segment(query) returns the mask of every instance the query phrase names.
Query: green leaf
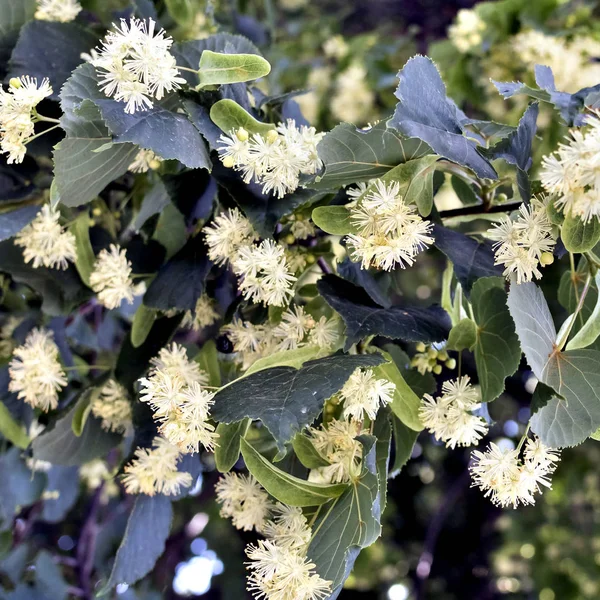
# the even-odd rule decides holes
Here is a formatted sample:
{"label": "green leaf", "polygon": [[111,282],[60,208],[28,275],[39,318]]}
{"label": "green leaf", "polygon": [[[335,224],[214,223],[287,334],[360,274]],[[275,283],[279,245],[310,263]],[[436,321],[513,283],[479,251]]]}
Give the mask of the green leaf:
{"label": "green leaf", "polygon": [[137,348],[143,344],[152,328],[157,316],[157,311],[147,307],[143,303],[140,304],[133,317],[131,331],[131,343],[134,348]]}
{"label": "green leaf", "polygon": [[48,461],[53,464],[62,465],[80,465],[105,455],[121,441],[122,436],[112,432],[108,432],[102,429],[100,420],[92,416],[87,419],[80,436],[76,436],[72,429],[72,425],[75,409],[71,409],[67,414],[58,420],[53,428],[44,432],[32,441],[33,459]]}
{"label": "green leaf", "polygon": [[219,423],[216,430],[218,436],[218,444],[216,445],[214,454],[216,467],[219,472],[224,473],[229,472],[238,461],[241,449],[241,440],[245,435],[251,423],[249,419],[244,419],[237,422],[228,424],[224,423]]}
{"label": "green leaf", "polygon": [[517,370],[521,356],[521,350],[515,329],[515,325],[507,307],[507,296],[504,290],[504,279],[496,278],[482,278],[474,284],[471,293],[471,300],[477,328],[477,340],[475,346],[475,359],[483,402],[490,402],[499,396],[504,390],[504,380]]}
{"label": "green leaf", "polygon": [[394,415],[392,415],[392,428],[394,440],[395,453],[394,462],[390,470],[389,478],[394,478],[399,474],[410,458],[415,444],[419,434],[419,432],[409,428],[399,419]]}
{"label": "green leaf", "polygon": [[477,341],[477,326],[473,320],[466,318],[462,318],[451,330],[448,338],[447,349],[452,350],[461,351],[466,349],[471,350]]}
{"label": "green leaf", "polygon": [[172,518],[172,506],[169,497],[162,495],[148,496],[139,494],[135,499],[133,509],[129,516],[123,539],[118,549],[109,580],[105,588],[101,591],[100,595],[108,593],[110,589],[121,583],[133,584],[150,572],[165,549],[165,544],[169,534]]}
{"label": "green leaf", "polygon": [[600,427],[599,429],[594,432],[594,433],[590,435],[590,438],[596,440],[596,441],[600,441]]}
{"label": "green leaf", "polygon": [[75,236],[77,257],[75,263],[76,268],[81,278],[85,284],[89,286],[90,276],[93,270],[96,258],[90,241],[89,232],[89,226],[90,220],[87,211],[83,211],[75,220],[69,228],[71,232]]}
{"label": "green leaf", "polygon": [[96,72],[92,64],[86,63],[76,69],[60,91],[61,107],[64,113],[61,119],[61,125],[68,136],[54,147],[54,170],[56,191],[59,195],[62,203],[68,206],[78,206],[91,201],[111,182],[125,173],[138,152],[138,148],[132,144],[112,144],[111,137],[93,100],[105,98],[98,88]]}
{"label": "green leaf", "polygon": [[21,27],[28,21],[32,20],[36,9],[36,4],[35,0],[0,0],[0,64],[5,65],[7,64],[14,46],[17,40]]}
{"label": "green leaf", "polygon": [[23,207],[16,210],[0,214],[0,242],[10,238],[18,233],[35,218],[40,210],[40,206],[33,205]]}
{"label": "green leaf", "polygon": [[67,600],[69,593],[69,586],[63,577],[61,568],[55,560],[53,555],[48,550],[42,550],[36,558],[34,565],[36,588],[43,591],[43,595],[54,600]]}
{"label": "green leaf", "polygon": [[423,141],[412,138],[405,138],[396,131],[387,129],[384,121],[365,131],[347,123],[340,124],[326,134],[317,147],[318,153],[324,165],[324,173],[315,179],[315,183],[310,186],[317,189],[337,188],[341,186],[380,177],[398,165],[431,153],[430,148]]}
{"label": "green leaf", "polygon": [[404,379],[400,371],[388,353],[383,353],[383,356],[389,361],[378,366],[375,372],[378,377],[382,377],[395,384],[396,387],[392,401],[389,405],[392,412],[408,427],[416,431],[421,431],[423,426],[419,417],[418,412],[421,401],[420,399],[409,386]]}
{"label": "green leaf", "polygon": [[168,259],[174,255],[184,246],[186,237],[186,229],[185,218],[178,208],[171,203],[169,203],[162,209],[152,238],[162,244],[166,248]]}
{"label": "green leaf", "polygon": [[364,290],[332,274],[328,274],[318,280],[317,286],[320,293],[331,307],[340,314],[346,324],[346,351],[353,344],[371,335],[378,335],[410,341],[437,342],[447,339],[451,326],[450,318],[444,309],[436,305],[425,307],[407,307],[393,306],[385,309],[375,305]]}
{"label": "green leaf", "polygon": [[319,346],[310,345],[295,349],[277,352],[271,355],[260,358],[247,369],[243,376],[247,376],[251,374],[268,368],[286,366],[292,367],[298,370],[307,361],[317,358],[320,352]]}
{"label": "green leaf", "polygon": [[333,596],[348,574],[360,550],[374,543],[381,533],[381,496],[377,471],[375,438],[371,436],[360,436],[360,440],[363,445],[363,466],[360,479],[352,483],[341,496],[321,507],[319,514],[312,528],[313,536],[307,552],[308,558],[315,563],[317,573],[324,579],[332,582]]}
{"label": "green leaf", "polygon": [[0,402],[0,434],[7,440],[19,448],[26,449],[29,445],[30,439],[24,426],[16,421],[12,416],[10,412],[6,407],[4,403]]}
{"label": "green leaf", "polygon": [[309,438],[304,435],[299,433],[292,439],[292,447],[299,461],[308,469],[314,469],[330,465],[329,461],[322,457],[309,439]]}
{"label": "green leaf", "polygon": [[82,435],[84,428],[91,411],[91,404],[100,392],[100,388],[88,388],[80,396],[73,410],[73,414],[71,424],[72,431],[78,438]]}
{"label": "green leaf", "polygon": [[197,10],[192,0],[165,0],[165,4],[170,14],[177,23],[185,27],[192,24]]}
{"label": "green leaf", "polygon": [[567,215],[561,229],[561,237],[566,249],[570,252],[577,253],[582,253],[593,249],[596,244],[600,241],[600,220],[594,217],[588,223],[584,223],[580,218],[572,215]]}
{"label": "green leaf", "polygon": [[397,181],[401,183],[401,188],[404,200],[408,204],[416,204],[420,214],[426,217],[430,214],[433,206],[433,177],[435,170],[433,166],[439,157],[435,155],[427,155],[421,158],[409,161],[396,167],[390,171],[382,178],[386,181]]}
{"label": "green leaf", "polygon": [[539,380],[533,393],[530,407],[532,416],[548,404],[548,402],[557,396],[556,391],[544,383]]}
{"label": "green leaf", "polygon": [[312,483],[293,476],[283,471],[271,463],[249,444],[246,440],[241,438],[241,451],[248,470],[267,491],[278,500],[291,506],[319,506],[339,496],[348,488],[348,484],[324,484]]}
{"label": "green leaf", "polygon": [[271,69],[269,62],[262,57],[255,54],[235,54],[215,52],[207,49],[203,51],[199,64],[199,75],[200,86],[220,85],[245,82],[255,80],[268,75]]}
{"label": "green leaf", "polygon": [[222,99],[215,103],[210,110],[210,118],[223,132],[227,133],[238,129],[243,128],[250,133],[265,135],[270,131],[275,129],[275,125],[258,121],[236,102],[230,99]]}
{"label": "green leaf", "polygon": [[320,206],[312,210],[312,219],[315,225],[327,233],[334,235],[346,235],[354,232],[355,228],[350,220],[351,211],[344,206]]}
{"label": "green leaf", "polygon": [[[587,319],[585,323],[572,339],[569,342],[566,347],[566,350],[573,350],[587,347],[594,343],[600,335],[600,294],[598,297],[592,313]],[[595,277],[596,288],[600,290],[600,273],[597,273]]]}
{"label": "green leaf", "polygon": [[[379,355],[335,355],[329,357],[307,362],[299,369],[288,366],[275,367],[259,371],[237,380],[220,390],[215,396],[212,416],[216,421],[228,423],[239,421],[247,417],[261,420],[276,440],[280,450],[305,426],[311,424],[322,410],[324,401],[340,390],[357,367],[374,367],[385,360]],[[246,399],[243,403],[239,401],[242,397]]]}
{"label": "green leaf", "polygon": [[201,369],[209,375],[209,385],[216,388],[221,387],[221,376],[216,345],[214,340],[207,340],[204,344],[199,352],[194,359],[199,365]]}

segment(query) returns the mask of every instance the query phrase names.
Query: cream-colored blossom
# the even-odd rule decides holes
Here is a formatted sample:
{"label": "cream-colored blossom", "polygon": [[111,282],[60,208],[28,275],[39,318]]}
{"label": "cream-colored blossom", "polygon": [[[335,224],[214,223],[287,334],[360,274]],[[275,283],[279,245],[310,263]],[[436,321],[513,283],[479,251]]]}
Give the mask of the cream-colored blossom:
{"label": "cream-colored blossom", "polygon": [[339,393],[343,403],[343,417],[362,421],[367,415],[371,420],[375,419],[380,406],[384,406],[390,403],[393,399],[396,387],[393,383],[385,379],[377,379],[372,369],[358,369],[354,371],[342,388]]}
{"label": "cream-colored blossom", "polygon": [[186,311],[181,324],[182,327],[190,328],[195,331],[199,331],[214,324],[220,317],[219,313],[215,310],[215,301],[206,294],[202,294],[196,304],[194,311]]}
{"label": "cream-colored blossom", "polygon": [[309,342],[318,346],[324,349],[329,349],[335,346],[340,341],[340,320],[336,317],[327,318],[326,316],[321,316],[311,329],[309,335]]}
{"label": "cream-colored blossom", "polygon": [[74,20],[82,9],[81,5],[79,4],[78,0],[37,0],[37,8],[34,17],[39,20],[53,21],[66,23]]}
{"label": "cream-colored blossom", "polygon": [[225,264],[226,262],[234,260],[240,247],[245,246],[253,242],[258,237],[252,226],[246,217],[237,209],[237,208],[233,208],[216,216],[211,224],[205,227],[203,231],[208,247],[208,253],[211,260],[219,265]]}
{"label": "cream-colored blossom", "polygon": [[77,257],[75,236],[60,225],[60,213],[46,204],[30,224],[22,229],[15,238],[15,244],[23,248],[23,256],[26,263],[32,262],[32,267],[37,268],[43,266],[48,268],[67,269],[69,262],[75,262]]}
{"label": "cream-colored blossom", "polygon": [[11,355],[16,345],[13,335],[17,327],[19,327],[24,320],[22,317],[18,317],[14,315],[8,315],[0,328],[0,357],[8,356]]}
{"label": "cream-colored blossom", "polygon": [[162,162],[162,158],[155,154],[152,150],[140,149],[133,161],[129,166],[128,170],[135,173],[144,173],[150,170],[157,170]]}
{"label": "cream-colored blossom", "polygon": [[475,11],[470,9],[462,9],[458,11],[455,22],[448,28],[448,37],[459,51],[463,53],[468,53],[471,49],[479,47],[483,40],[482,35],[486,28],[486,25]]}
{"label": "cream-colored blossom", "polygon": [[136,448],[134,455],[134,459],[125,466],[122,481],[128,494],[145,494],[151,496],[156,494],[175,495],[192,484],[192,477],[190,473],[178,471],[177,465],[181,457],[179,449],[164,438],[158,436],[153,439],[152,448]]}
{"label": "cream-colored blossom", "polygon": [[91,408],[92,414],[102,420],[101,425],[106,431],[124,432],[131,426],[132,412],[131,404],[128,397],[127,392],[123,386],[113,379],[109,379],[91,403]]}
{"label": "cream-colored blossom", "polygon": [[346,68],[336,79],[334,92],[330,106],[332,115],[339,120],[359,125],[366,123],[374,117],[375,95],[367,82],[367,71],[365,67],[355,63]]}
{"label": "cream-colored blossom", "polygon": [[144,289],[140,286],[134,285],[132,278],[132,267],[126,256],[126,251],[111,243],[110,248],[101,250],[96,259],[90,278],[90,287],[97,293],[99,302],[110,309],[118,308],[124,300],[132,304],[135,296]]}
{"label": "cream-colored blossom", "polygon": [[92,63],[100,76],[100,87],[106,95],[126,104],[125,112],[130,113],[147,110],[153,106],[153,99],[160,100],[168,93],[179,88],[185,81],[179,74],[175,59],[169,51],[173,41],[163,29],[155,32],[156,24],[151,18],[146,21],[132,18],[128,21],[122,19],[119,26],[113,24],[113,30],[108,33],[98,50],[98,56]]}
{"label": "cream-colored blossom", "polygon": [[16,348],[13,353],[13,357],[9,364],[9,391],[17,393],[18,397],[34,407],[46,412],[58,407],[58,394],[67,384],[67,379],[64,371],[59,361],[59,350],[55,343],[51,332],[44,329],[34,329],[27,337],[24,344]]}
{"label": "cream-colored blossom", "polygon": [[282,314],[280,323],[273,328],[273,335],[278,343],[278,348],[282,350],[288,350],[295,349],[303,345],[304,340],[308,332],[314,327],[315,323],[313,317],[305,312],[301,306],[296,305],[292,308],[289,308]]}
{"label": "cream-colored blossom", "polygon": [[221,506],[220,516],[231,518],[234,526],[239,529],[246,531],[250,531],[254,529],[259,532],[263,530],[274,506],[267,493],[252,475],[247,475],[230,472],[220,478],[215,487],[217,501]]}

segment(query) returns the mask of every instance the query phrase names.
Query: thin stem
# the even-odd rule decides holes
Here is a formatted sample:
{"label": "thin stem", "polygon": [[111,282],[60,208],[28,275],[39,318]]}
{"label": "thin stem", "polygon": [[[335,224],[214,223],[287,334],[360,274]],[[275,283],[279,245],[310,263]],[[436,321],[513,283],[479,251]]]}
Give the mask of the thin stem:
{"label": "thin stem", "polygon": [[199,73],[199,69],[197,70],[190,68],[177,65],[176,66],[177,69],[185,71],[190,72],[197,74]]}
{"label": "thin stem", "polygon": [[508,202],[491,206],[487,206],[482,204],[471,205],[439,212],[439,214],[442,219],[460,216],[499,213],[510,212],[519,208],[523,202],[519,201],[516,201],[514,202]]}
{"label": "thin stem", "polygon": [[47,129],[27,139],[26,143],[29,143],[34,140],[51,131],[60,127],[60,125],[54,125],[54,126]]}
{"label": "thin stem", "polygon": [[461,377],[462,365],[462,351],[458,353],[457,368],[457,375],[459,379]]}
{"label": "thin stem", "polygon": [[591,273],[588,272],[583,290],[574,314],[569,325],[566,330],[561,337],[561,339],[557,340],[556,345],[559,351],[562,350],[568,339],[577,317],[581,310],[583,306],[586,297],[591,285],[592,278]]}
{"label": "thin stem", "polygon": [[41,115],[37,112],[35,115],[37,121],[48,122],[53,123],[60,124],[60,120],[55,118],[48,117]]}
{"label": "thin stem", "polygon": [[93,365],[84,365],[68,367],[63,367],[63,371],[67,371],[88,370],[110,370],[114,367],[107,365],[101,365],[95,364]]}
{"label": "thin stem", "polygon": [[530,423],[528,422],[526,429],[517,447],[517,453],[519,453],[524,443],[528,436],[528,433],[530,429]]}

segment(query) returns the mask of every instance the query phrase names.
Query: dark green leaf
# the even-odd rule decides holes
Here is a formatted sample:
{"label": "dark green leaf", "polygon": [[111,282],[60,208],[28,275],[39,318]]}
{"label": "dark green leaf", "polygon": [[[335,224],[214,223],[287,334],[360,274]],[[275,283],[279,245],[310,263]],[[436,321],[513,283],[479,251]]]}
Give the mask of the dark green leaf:
{"label": "dark green leaf", "polygon": [[96,258],[91,244],[89,235],[90,221],[87,211],[83,211],[75,220],[70,227],[70,231],[75,235],[77,256],[75,263],[76,268],[83,282],[88,286],[90,276],[93,270]]}
{"label": "dark green leaf", "polygon": [[490,163],[480,154],[474,141],[464,135],[456,107],[446,96],[446,89],[437,68],[430,58],[422,56],[415,56],[408,61],[398,75],[400,82],[395,94],[399,101],[393,116],[388,122],[388,127],[396,129],[405,135],[423,140],[439,155],[471,169],[481,178],[496,179],[497,175]]}
{"label": "dark green leaf", "polygon": [[380,123],[368,130],[357,129],[353,124],[343,123],[327,133],[318,146],[318,153],[324,165],[324,173],[311,186],[318,189],[328,189],[380,177],[396,166],[430,153],[430,149],[422,140],[406,138],[394,131],[386,129],[385,123]]}
{"label": "dark green leaf", "polygon": [[468,318],[464,318],[451,329],[448,339],[447,349],[459,351],[466,350],[471,350],[477,341],[477,327],[474,321]]}
{"label": "dark green leaf", "polygon": [[572,215],[567,215],[561,229],[561,237],[566,249],[570,252],[577,253],[582,253],[593,249],[596,244],[600,241],[600,220],[594,217],[588,223],[584,223],[579,217]]}
{"label": "dark green leaf", "polygon": [[[212,415],[215,420],[227,423],[239,421],[246,417],[262,420],[276,440],[280,449],[304,427],[312,423],[322,410],[324,401],[340,390],[346,381],[356,368],[361,367],[378,366],[384,359],[379,355],[335,355],[330,357],[306,362],[299,370],[292,367],[277,367],[263,370],[238,380],[225,387],[216,394]],[[240,403],[240,396],[247,399],[245,403]]]}
{"label": "dark green leaf", "polygon": [[186,225],[184,216],[178,208],[173,204],[169,203],[162,210],[155,228],[152,239],[157,241],[166,249],[168,258],[170,258],[178,252],[185,245],[186,235]]}
{"label": "dark green leaf", "polygon": [[491,244],[487,241],[478,241],[459,232],[448,229],[440,225],[436,224],[433,229],[434,245],[445,254],[453,264],[456,277],[468,295],[475,281],[483,277],[502,276],[502,267],[494,264],[495,256]]}
{"label": "dark green leaf", "polygon": [[241,449],[241,441],[247,430],[250,425],[249,419],[245,419],[229,424],[223,423],[219,423],[216,430],[219,437],[218,442],[214,454],[216,467],[219,472],[226,473],[230,471],[237,462],[239,458]]}
{"label": "dark green leaf", "polygon": [[34,567],[36,586],[49,598],[53,600],[67,600],[69,593],[69,587],[63,577],[61,569],[52,556],[48,551],[42,550],[35,559]]}
{"label": "dark green leaf", "polygon": [[555,390],[539,380],[533,393],[530,407],[532,416],[547,405],[553,398],[557,398],[557,394]]}
{"label": "dark green leaf", "polygon": [[113,142],[118,143],[130,142],[137,145],[141,148],[151,150],[163,159],[172,159],[177,160],[189,168],[204,168],[210,170],[212,166],[206,145],[196,127],[183,115],[172,111],[160,104],[156,104],[150,109],[130,114],[125,113],[125,103],[107,99],[94,101],[100,110],[102,117],[109,129],[113,134]]}
{"label": "dark green leaf", "polygon": [[133,584],[152,570],[157,560],[163,553],[170,529],[172,518],[172,507],[170,499],[162,495],[150,496],[140,495],[136,497],[133,509],[129,517],[123,539],[119,547],[108,583],[101,593],[107,594],[109,589],[120,583]]}
{"label": "dark green leaf", "polygon": [[315,448],[312,442],[303,434],[299,433],[292,439],[292,447],[299,461],[308,469],[314,469],[330,465],[329,461],[323,458]]}
{"label": "dark green leaf", "polygon": [[399,474],[410,458],[415,444],[419,434],[420,433],[408,427],[394,415],[392,415],[392,426],[394,441],[394,461],[389,474],[389,478],[394,478]]}
{"label": "dark green leaf", "polygon": [[142,302],[137,309],[133,318],[130,336],[131,336],[131,343],[134,348],[137,348],[143,344],[151,330],[157,316],[157,311],[147,307]]}
{"label": "dark green leaf", "polygon": [[348,257],[337,264],[337,273],[351,283],[364,289],[372,300],[385,308],[389,308],[392,304],[390,297],[390,288],[392,283],[390,273],[373,269],[363,269],[359,263],[353,261]]}
{"label": "dark green leaf", "polygon": [[26,206],[10,212],[0,214],[0,241],[3,241],[15,235],[19,232],[34,219],[40,210],[39,206],[31,205],[33,206]]}
{"label": "dark green leaf", "polygon": [[32,19],[36,9],[36,4],[35,0],[0,0],[0,63],[3,77],[6,72],[5,69],[14,46],[16,44],[21,27],[28,21]]}
{"label": "dark green leaf", "polygon": [[87,52],[97,44],[97,36],[85,29],[74,23],[66,23],[38,20],[34,20],[29,22],[22,28],[16,45],[12,53],[9,65],[9,77],[15,77],[27,75],[37,78],[39,84],[45,78],[49,78],[53,91],[51,98],[57,100],[62,86],[70,76],[72,71],[83,62],[80,56],[82,52]]}
{"label": "dark green leaf", "polygon": [[209,376],[209,380],[208,384],[213,387],[217,388],[221,386],[221,376],[218,358],[217,348],[214,340],[208,340],[203,345],[199,353],[195,356],[194,360],[199,364],[201,369],[205,371]]}
{"label": "dark green leaf", "polygon": [[185,246],[162,267],[150,285],[144,297],[144,304],[152,308],[164,310],[174,309],[185,310],[195,310],[196,304],[203,292],[205,279],[212,265],[207,255],[207,250],[200,235],[188,240]]}
{"label": "dark green leaf", "polygon": [[490,402],[499,396],[504,390],[504,380],[517,370],[521,356],[521,351],[513,320],[507,306],[507,297],[504,287],[504,279],[496,278],[482,278],[473,285],[471,296],[471,300],[477,328],[477,340],[475,346],[475,357],[479,382],[481,386],[482,398],[483,402]]}
{"label": "dark green leaf", "polygon": [[79,496],[80,490],[80,485],[79,468],[76,466],[52,466],[46,474],[48,482],[44,492],[53,492],[57,493],[57,497],[53,494],[49,494],[44,500],[42,516],[43,521],[50,523],[58,523],[64,520],[67,514],[75,504]]}
{"label": "dark green leaf", "polygon": [[169,195],[165,186],[161,180],[157,180],[152,187],[144,197],[139,211],[133,222],[133,228],[138,232],[147,220],[155,214],[160,214],[171,202]]}
{"label": "dark green leaf", "polygon": [[278,500],[288,505],[304,507],[309,506],[319,506],[339,496],[348,488],[348,484],[326,484],[312,483],[293,476],[280,469],[267,460],[242,437],[241,442],[241,451],[248,470],[267,491]]}
{"label": "dark green leaf", "polygon": [[435,305],[425,308],[401,307],[395,306],[385,309],[375,305],[362,289],[333,275],[327,275],[318,280],[318,289],[329,305],[341,315],[346,325],[346,348],[370,335],[378,335],[410,341],[421,341],[428,343],[445,340],[450,330],[450,320],[445,310]]}
{"label": "dark green leaf", "polygon": [[73,410],[71,426],[74,434],[78,437],[82,435],[85,424],[91,412],[91,403],[99,392],[98,388],[87,388],[80,396]]}

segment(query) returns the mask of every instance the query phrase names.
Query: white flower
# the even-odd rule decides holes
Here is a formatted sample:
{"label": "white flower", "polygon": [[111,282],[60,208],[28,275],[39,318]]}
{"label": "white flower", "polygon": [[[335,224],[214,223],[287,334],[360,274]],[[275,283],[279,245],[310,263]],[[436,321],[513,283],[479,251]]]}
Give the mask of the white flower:
{"label": "white flower", "polygon": [[289,506],[279,503],[272,509],[274,515],[271,521],[268,521],[261,533],[279,546],[299,552],[306,552],[311,538],[311,532],[306,518],[303,514],[301,508]]}
{"label": "white flower", "polygon": [[250,544],[246,550],[247,555],[250,560],[246,567],[252,572],[248,579],[248,590],[255,594],[255,598],[263,598],[267,600],[324,600],[331,595],[331,582],[322,579],[315,571],[316,566],[303,554],[282,546],[270,540],[259,540],[256,546]]}
{"label": "white flower", "polygon": [[371,266],[390,271],[398,265],[402,268],[412,265],[416,256],[434,241],[429,234],[432,226],[428,221],[422,219],[414,207],[404,203],[397,182],[386,183],[381,180],[376,180],[369,191],[363,195],[361,201],[351,208],[351,220],[359,232],[347,236],[348,245],[354,260],[361,261],[362,268],[366,269]]}
{"label": "white flower", "polygon": [[453,381],[445,381],[442,387],[442,395],[436,399],[428,394],[424,395],[419,411],[419,417],[426,428],[449,447],[453,449],[457,446],[467,446],[475,444],[487,433],[488,425],[479,417],[470,413],[480,407],[480,397],[478,391],[471,385],[469,376],[462,376]]}
{"label": "white flower", "polygon": [[133,161],[129,166],[128,170],[135,173],[144,173],[151,169],[154,170],[159,169],[162,159],[151,150],[140,149]]}
{"label": "white flower", "polygon": [[243,129],[234,130],[219,138],[220,145],[218,149],[220,158],[225,166],[241,171],[246,184],[254,181],[262,185],[264,194],[272,192],[279,198],[295,190],[300,184],[300,178],[302,174],[310,175],[315,173],[323,166],[317,152],[317,145],[324,133],[317,133],[313,127],[302,126],[298,128],[291,118],[284,123],[278,124],[277,128],[263,136],[259,134],[250,135]]}
{"label": "white flower", "polygon": [[167,495],[177,495],[182,488],[189,487],[192,483],[192,477],[190,473],[177,471],[177,465],[181,456],[179,449],[163,438],[156,436],[153,441],[152,448],[136,448],[134,455],[134,459],[125,466],[122,481],[128,494],[144,494],[152,496],[157,493]]}
{"label": "white flower", "polygon": [[219,314],[214,307],[214,302],[207,294],[202,294],[196,304],[194,311],[186,311],[183,319],[181,323],[181,327],[188,327],[195,331],[199,331],[215,323],[219,318]]}
{"label": "white flower", "polygon": [[538,439],[529,438],[526,442],[522,460],[519,456],[519,450],[502,449],[492,442],[485,452],[474,451],[472,456],[473,462],[470,469],[473,482],[472,486],[478,487],[485,492],[484,497],[490,497],[493,503],[502,507],[510,507],[517,508],[519,504],[535,504],[535,494],[541,493],[544,487],[551,488],[549,477],[556,468],[555,464],[560,459],[558,451],[548,448]]}
{"label": "white flower", "polygon": [[144,111],[153,106],[152,97],[160,101],[164,95],[180,87],[185,81],[179,74],[174,58],[169,51],[173,41],[162,29],[155,34],[156,23],[151,19],[144,21],[133,18],[128,22],[122,18],[120,26],[113,24],[114,30],[108,33],[98,51],[98,57],[92,62],[100,77],[100,87],[106,95],[126,104],[125,112],[132,114],[139,110]]}
{"label": "white flower", "polygon": [[202,389],[199,383],[193,382],[179,393],[179,400],[174,411],[170,412],[159,428],[160,433],[173,444],[180,448],[183,453],[198,453],[201,445],[207,450],[213,451],[219,435],[215,433],[215,426],[208,422],[210,408],[213,404],[214,393]]}
{"label": "white flower", "polygon": [[466,53],[473,48],[478,47],[482,42],[482,33],[486,30],[486,25],[474,10],[466,9],[460,9],[457,14],[455,23],[448,28],[448,36],[456,48],[462,53]]}
{"label": "white flower", "polygon": [[291,232],[297,240],[305,240],[315,235],[316,230],[314,224],[310,220],[306,219],[301,220],[297,219],[291,224]]}
{"label": "white flower", "polygon": [[125,250],[111,243],[109,250],[103,249],[97,256],[90,279],[90,286],[98,295],[99,302],[109,309],[118,308],[123,301],[132,304],[135,295],[142,292],[143,288],[134,284],[131,277],[132,271],[131,263],[127,259]]}
{"label": "white flower", "polygon": [[331,465],[312,470],[309,474],[309,481],[328,483],[337,483],[350,481],[354,479],[360,474],[361,466],[362,446],[360,442],[356,440],[357,436],[368,433],[368,429],[363,429],[360,421],[347,421],[334,419],[319,428],[309,428],[309,433],[313,444],[318,453],[331,464]]}
{"label": "white flower", "polygon": [[252,226],[248,220],[238,209],[234,208],[218,215],[214,218],[212,223],[204,228],[204,233],[207,244],[209,248],[208,253],[211,260],[219,265],[224,264],[228,261],[232,261],[236,257],[237,253],[241,246],[247,245],[257,239],[257,235],[254,231]]}
{"label": "white flower", "polygon": [[35,106],[45,98],[52,94],[52,89],[46,77],[38,87],[37,79],[26,76],[10,79],[8,93],[0,87],[0,153],[8,154],[7,164],[23,162],[26,151],[26,145],[34,136],[34,124],[37,120],[37,114],[34,110]]}
{"label": "white flower", "polygon": [[284,248],[272,240],[263,240],[259,245],[245,246],[240,247],[232,263],[234,273],[242,279],[239,284],[239,289],[247,300],[254,302],[261,302],[267,305],[278,306],[284,306],[292,294],[292,286],[297,278],[291,274],[287,264]]}
{"label": "white flower", "polygon": [[357,125],[364,124],[372,118],[375,104],[375,95],[367,81],[367,69],[362,65],[354,63],[349,66],[339,74],[335,82],[335,91],[330,104],[332,115],[337,119]]}
{"label": "white flower", "polygon": [[505,266],[504,274],[507,278],[515,272],[518,284],[530,281],[534,278],[541,278],[542,274],[538,267],[548,264],[553,261],[552,254],[556,242],[554,238],[553,227],[549,219],[547,211],[547,198],[533,198],[529,206],[522,204],[517,217],[513,222],[507,215],[501,223],[488,230],[487,234],[490,239],[494,240],[495,263]]}
{"label": "white flower", "polygon": [[58,394],[67,384],[65,373],[59,361],[59,350],[52,338],[52,333],[44,329],[34,329],[27,337],[24,344],[16,348],[13,353],[13,357],[9,365],[9,372],[10,380],[8,389],[12,392],[17,392],[18,397],[35,408],[38,408],[44,412],[57,408],[58,404]]}
{"label": "white flower", "polygon": [[124,432],[131,424],[132,413],[131,404],[128,398],[125,388],[113,379],[109,379],[106,384],[102,387],[97,397],[93,399],[91,406],[91,410],[94,415],[102,420],[101,426],[104,430],[119,432]]}
{"label": "white flower", "polygon": [[302,307],[297,305],[292,309],[288,309],[282,314],[281,321],[273,330],[273,334],[278,341],[278,347],[282,350],[288,350],[298,348],[302,343],[308,331],[314,327],[315,322],[311,315],[307,314]]}
{"label": "white flower", "polygon": [[372,369],[359,369],[355,370],[344,385],[339,393],[344,403],[343,417],[362,421],[366,414],[372,421],[376,416],[380,405],[384,406],[392,402],[396,387],[393,383],[385,379],[377,379]]}
{"label": "white flower", "polygon": [[335,317],[328,319],[324,316],[321,317],[314,325],[309,334],[309,342],[318,346],[323,349],[327,349],[331,348],[337,344],[340,338],[339,327],[339,320]]}
{"label": "white flower", "polygon": [[78,0],[37,0],[37,9],[34,16],[35,19],[62,22],[69,22],[74,20],[82,9],[81,5],[79,4]]}
{"label": "white flower", "polygon": [[196,382],[203,386],[208,384],[208,375],[200,367],[198,363],[189,359],[185,348],[179,344],[173,342],[168,346],[160,350],[158,356],[151,359],[150,363],[154,366],[150,372],[150,376],[160,371],[165,373],[174,378],[181,378],[185,384],[189,385]]}
{"label": "white flower", "polygon": [[11,355],[16,344],[12,337],[16,328],[20,326],[23,321],[23,318],[12,315],[8,315],[5,321],[0,328],[0,357]]}
{"label": "white flower", "polygon": [[246,370],[258,359],[272,352],[276,351],[277,346],[277,342],[273,334],[273,327],[268,324],[256,325],[248,321],[243,321],[236,318],[233,322],[224,328],[224,332],[228,335],[238,356],[238,360],[242,363],[242,369]]}
{"label": "white flower", "polygon": [[252,475],[237,474],[230,472],[220,478],[215,487],[217,501],[221,506],[220,516],[231,518],[234,526],[239,529],[246,531],[256,530],[262,532],[274,506],[267,493]]}
{"label": "white flower", "polygon": [[70,232],[65,230],[59,223],[60,213],[46,204],[31,223],[22,229],[15,238],[15,244],[24,248],[23,255],[26,263],[33,262],[33,267],[38,268],[42,266],[50,268],[66,269],[69,262],[74,262],[77,258],[75,236]]}
{"label": "white flower", "polygon": [[323,50],[326,56],[334,58],[340,59],[347,55],[349,49],[347,44],[342,36],[338,34],[331,37],[323,43]]}

